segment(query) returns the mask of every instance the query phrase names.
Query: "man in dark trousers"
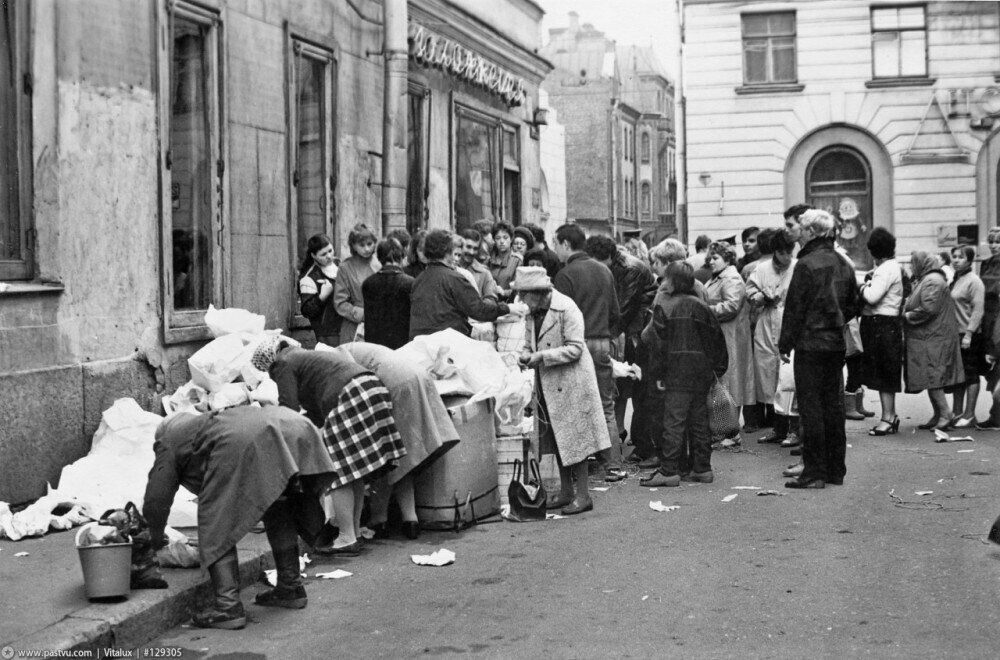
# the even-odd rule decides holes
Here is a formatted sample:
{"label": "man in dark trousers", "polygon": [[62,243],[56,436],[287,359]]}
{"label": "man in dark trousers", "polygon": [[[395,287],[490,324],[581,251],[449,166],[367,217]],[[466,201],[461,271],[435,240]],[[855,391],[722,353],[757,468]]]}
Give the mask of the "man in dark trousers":
{"label": "man in dark trousers", "polygon": [[623,480],[628,476],[622,465],[621,441],[618,432],[614,409],[614,381],[611,360],[611,345],[613,337],[617,336],[620,318],[620,310],[613,277],[610,269],[594,260],[585,252],[586,236],[577,224],[565,224],[555,231],[555,253],[565,264],[554,279],[554,288],[572,299],[583,312],[586,344],[593,360],[611,447],[597,455],[605,469],[605,481],[612,482]]}
{"label": "man in dark trousers", "polygon": [[[622,333],[615,341],[613,355],[614,359],[630,363],[637,363],[637,348],[643,328],[643,321],[657,290],[656,280],[648,264],[627,253],[608,236],[592,235],[586,240],[586,253],[611,270],[620,307],[620,329]],[[636,421],[643,418],[639,409],[644,399],[639,393],[642,387],[629,378],[618,378],[616,382],[617,395],[615,402],[616,423],[621,437],[625,438],[624,421],[628,400],[633,400],[633,428]]]}
{"label": "man in dark trousers", "polygon": [[842,372],[845,362],[844,326],[860,309],[860,296],[853,269],[834,249],[835,220],[830,214],[812,208],[799,216],[797,225],[800,250],[786,297],[778,348],[784,361],[794,349],[794,373],[802,433],[804,467],[801,476],[785,483],[788,488],[824,488],[826,483],[841,485],[846,473],[846,443]]}

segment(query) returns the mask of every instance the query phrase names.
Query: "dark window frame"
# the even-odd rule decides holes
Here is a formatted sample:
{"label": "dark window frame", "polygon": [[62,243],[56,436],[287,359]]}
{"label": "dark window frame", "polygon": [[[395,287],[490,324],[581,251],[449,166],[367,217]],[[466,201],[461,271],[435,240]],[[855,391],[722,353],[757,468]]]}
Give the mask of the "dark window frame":
{"label": "dark window frame", "polygon": [[[301,179],[298,157],[299,152],[298,65],[302,59],[321,65],[324,85],[321,127],[323,153],[320,160],[323,170],[320,176],[324,186],[324,232],[331,238],[336,250],[340,246],[336,196],[339,164],[337,149],[337,116],[339,89],[340,50],[337,43],[320,37],[285,22],[285,41],[286,67],[285,78],[286,100],[288,198],[287,202],[288,248],[293,271],[290,281],[290,300],[298,300],[298,270],[303,258],[300,252],[300,228],[298,186]],[[309,322],[300,312],[300,308],[297,303],[291,311],[289,322],[291,328],[309,328]]]}
{"label": "dark window frame", "polygon": [[173,262],[173,231],[171,134],[172,101],[173,31],[174,21],[178,18],[206,27],[209,42],[206,52],[210,58],[205,89],[208,109],[205,113],[207,123],[210,172],[211,239],[207,242],[211,250],[211,272],[212,280],[209,303],[222,308],[225,304],[225,259],[228,252],[228,237],[225,232],[224,209],[226,184],[225,167],[226,139],[224,82],[225,78],[224,27],[221,13],[184,0],[172,0],[161,4],[157,14],[161,29],[157,31],[163,41],[158,46],[159,64],[157,69],[159,96],[160,191],[161,259],[161,306],[164,344],[173,344],[212,338],[211,333],[204,321],[205,309],[174,309],[175,289]]}
{"label": "dark window frame", "polygon": [[17,258],[5,259],[0,255],[0,280],[30,280],[34,275],[36,238],[33,208],[32,101],[30,81],[32,67],[31,52],[31,4],[23,0],[8,0],[4,4],[4,25],[8,39],[13,41],[7,52],[13,58],[9,65],[13,114],[12,129],[13,143],[5,146],[3,156],[13,171],[4,183],[17,199],[10,200],[10,209],[1,211],[7,217],[13,216],[13,222],[0,225],[0,232],[5,232],[10,240],[17,242]]}

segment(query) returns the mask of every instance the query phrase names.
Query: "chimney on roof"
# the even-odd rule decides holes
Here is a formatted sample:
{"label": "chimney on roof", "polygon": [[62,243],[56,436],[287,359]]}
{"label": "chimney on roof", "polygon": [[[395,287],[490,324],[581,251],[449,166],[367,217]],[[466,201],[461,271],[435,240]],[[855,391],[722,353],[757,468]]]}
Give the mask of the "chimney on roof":
{"label": "chimney on roof", "polygon": [[571,33],[575,33],[579,31],[579,15],[576,11],[572,11],[568,13],[569,19],[569,30]]}

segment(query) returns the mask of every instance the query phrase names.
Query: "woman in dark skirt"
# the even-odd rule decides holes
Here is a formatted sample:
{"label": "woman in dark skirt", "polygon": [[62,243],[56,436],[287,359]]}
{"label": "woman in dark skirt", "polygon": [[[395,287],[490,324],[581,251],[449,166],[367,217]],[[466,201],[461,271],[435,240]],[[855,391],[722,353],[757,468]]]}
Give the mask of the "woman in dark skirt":
{"label": "woman in dark skirt", "polygon": [[280,404],[297,411],[303,407],[308,418],[319,428],[334,465],[334,477],[331,483],[331,503],[340,533],[332,545],[315,548],[319,554],[357,556],[360,546],[358,536],[365,481],[377,479],[395,467],[395,462],[406,454],[394,419],[389,392],[375,375],[346,356],[335,352],[319,352],[288,347],[284,337],[271,337],[260,344],[254,352],[253,363],[255,368],[268,372],[277,384]]}
{"label": "woman in dark skirt", "polygon": [[901,316],[903,301],[903,284],[901,267],[894,257],[896,240],[890,232],[878,226],[871,233],[866,245],[876,264],[876,268],[866,275],[861,291],[865,302],[860,323],[860,328],[863,350],[862,384],[879,392],[882,414],[879,423],[869,431],[869,435],[880,436],[896,433],[900,422],[895,409],[895,396],[901,389],[901,380],[904,348]]}
{"label": "woman in dark skirt", "polygon": [[989,370],[985,360],[985,343],[981,328],[984,314],[985,298],[985,287],[981,279],[972,270],[976,252],[973,246],[954,247],[951,253],[954,275],[950,288],[955,303],[961,336],[961,352],[965,375],[965,383],[954,388],[952,408],[958,416],[953,428],[972,428],[976,426],[975,410],[980,388],[980,377],[988,375]]}

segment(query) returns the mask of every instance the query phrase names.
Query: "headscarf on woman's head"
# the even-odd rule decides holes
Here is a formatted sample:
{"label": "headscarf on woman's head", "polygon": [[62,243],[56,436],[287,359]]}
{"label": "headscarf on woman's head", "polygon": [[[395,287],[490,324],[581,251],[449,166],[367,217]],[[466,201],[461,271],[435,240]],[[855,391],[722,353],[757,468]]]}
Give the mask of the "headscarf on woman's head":
{"label": "headscarf on woman's head", "polygon": [[932,271],[941,269],[941,264],[937,256],[931,253],[924,251],[916,251],[911,254],[910,266],[914,280],[919,280],[928,273]]}
{"label": "headscarf on woman's head", "polygon": [[267,373],[275,361],[279,352],[284,348],[290,346],[299,347],[300,343],[288,337],[280,335],[269,335],[260,342],[254,351],[251,361],[252,366],[258,370]]}

